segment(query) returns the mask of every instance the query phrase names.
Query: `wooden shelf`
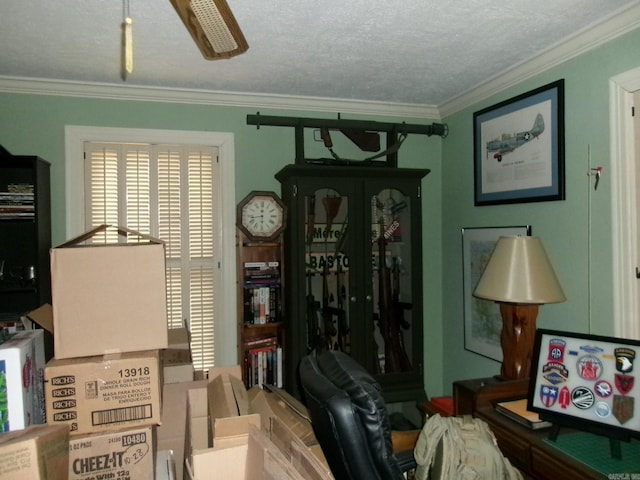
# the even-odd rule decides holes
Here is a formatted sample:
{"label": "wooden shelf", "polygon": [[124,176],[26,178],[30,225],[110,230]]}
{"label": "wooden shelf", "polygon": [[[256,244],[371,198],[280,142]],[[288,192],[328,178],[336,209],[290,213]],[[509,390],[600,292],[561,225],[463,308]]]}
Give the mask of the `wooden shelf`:
{"label": "wooden shelf", "polygon": [[[237,229],[237,270],[238,274],[237,287],[238,317],[237,321],[238,337],[238,364],[242,366],[245,385],[249,388],[254,384],[255,380],[249,379],[250,373],[254,367],[255,353],[253,353],[253,360],[248,358],[248,354],[262,348],[284,348],[284,302],[282,298],[282,293],[284,285],[283,268],[283,254],[281,236],[278,241],[258,242],[248,240],[241,231]],[[274,305],[277,321],[266,321],[266,323],[246,323],[247,291],[259,288],[260,284],[248,284],[245,277],[245,263],[278,262],[278,283],[265,282],[265,287],[270,287],[269,295],[277,295]],[[274,359],[274,352],[267,352],[261,361],[266,362],[268,356],[268,364],[271,369]],[[265,365],[265,373],[261,377],[264,383],[270,382],[274,378],[271,372],[267,377]],[[284,362],[284,350],[280,359]],[[257,342],[257,341],[264,338],[266,342]],[[249,341],[258,343],[248,345]]]}

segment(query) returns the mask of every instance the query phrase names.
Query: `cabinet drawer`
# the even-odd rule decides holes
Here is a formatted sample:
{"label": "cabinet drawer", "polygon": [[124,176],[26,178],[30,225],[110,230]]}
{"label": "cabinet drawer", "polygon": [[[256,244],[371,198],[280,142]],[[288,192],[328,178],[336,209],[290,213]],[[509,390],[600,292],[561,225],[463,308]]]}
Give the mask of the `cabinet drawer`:
{"label": "cabinet drawer", "polygon": [[562,478],[601,479],[606,479],[607,477],[583,465],[576,463],[566,456],[562,457],[558,457],[551,455],[546,451],[537,445],[532,445],[531,450],[531,472],[535,478],[546,479],[552,480]]}
{"label": "cabinet drawer", "polygon": [[495,424],[491,424],[490,426],[496,438],[499,447],[503,454],[510,460],[513,465],[522,470],[530,471],[531,465],[530,443],[526,440],[521,438],[513,433]]}

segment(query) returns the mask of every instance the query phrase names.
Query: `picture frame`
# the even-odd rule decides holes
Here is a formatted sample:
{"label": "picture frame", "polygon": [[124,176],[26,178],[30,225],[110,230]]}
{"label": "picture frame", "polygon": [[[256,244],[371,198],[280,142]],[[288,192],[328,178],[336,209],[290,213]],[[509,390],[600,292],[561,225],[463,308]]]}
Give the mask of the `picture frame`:
{"label": "picture frame", "polygon": [[500,362],[502,361],[502,351],[500,343],[500,335],[502,328],[502,319],[498,303],[474,297],[473,292],[486,266],[498,240],[502,236],[531,236],[532,229],[530,225],[520,226],[488,227],[480,227],[462,228],[463,289],[464,329],[464,349]]}
{"label": "picture frame", "polygon": [[564,91],[564,78],[474,113],[473,117],[474,139],[474,205],[479,206],[531,202],[565,200]]}

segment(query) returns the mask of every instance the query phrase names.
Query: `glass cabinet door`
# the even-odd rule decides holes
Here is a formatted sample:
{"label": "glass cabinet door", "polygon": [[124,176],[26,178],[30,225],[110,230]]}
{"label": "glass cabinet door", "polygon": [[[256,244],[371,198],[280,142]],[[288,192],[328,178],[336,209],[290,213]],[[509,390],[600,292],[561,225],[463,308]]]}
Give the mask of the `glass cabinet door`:
{"label": "glass cabinet door", "polygon": [[422,300],[421,211],[420,194],[421,180],[429,170],[299,165],[288,165],[275,176],[281,181],[283,198],[289,209],[285,237],[287,288],[285,292],[289,317],[285,326],[287,384],[296,395],[297,367],[302,357],[314,350],[340,350],[351,356],[373,374],[383,389],[387,402],[414,400],[424,397],[422,358]]}
{"label": "glass cabinet door", "polygon": [[370,197],[373,288],[373,332],[376,364],[375,372],[379,374],[388,374],[408,372],[412,371],[413,346],[412,291],[411,214],[411,199],[397,189],[387,188],[378,191]]}
{"label": "glass cabinet door", "polygon": [[340,350],[351,355],[351,334],[349,310],[349,260],[346,245],[349,221],[349,197],[332,188],[320,188],[304,196],[305,222],[305,272],[307,351],[317,350]]}

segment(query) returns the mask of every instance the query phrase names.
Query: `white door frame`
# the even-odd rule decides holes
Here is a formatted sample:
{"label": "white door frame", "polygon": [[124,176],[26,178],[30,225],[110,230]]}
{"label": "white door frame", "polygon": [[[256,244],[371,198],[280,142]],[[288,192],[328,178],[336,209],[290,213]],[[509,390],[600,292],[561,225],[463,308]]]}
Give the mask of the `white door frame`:
{"label": "white door frame", "polygon": [[610,109],[610,143],[612,194],[612,228],[613,276],[614,335],[618,337],[640,339],[640,304],[638,280],[636,278],[636,267],[640,267],[638,256],[638,225],[635,208],[638,204],[634,146],[634,129],[631,108],[633,104],[633,92],[640,90],[640,67],[611,78],[609,83]]}

